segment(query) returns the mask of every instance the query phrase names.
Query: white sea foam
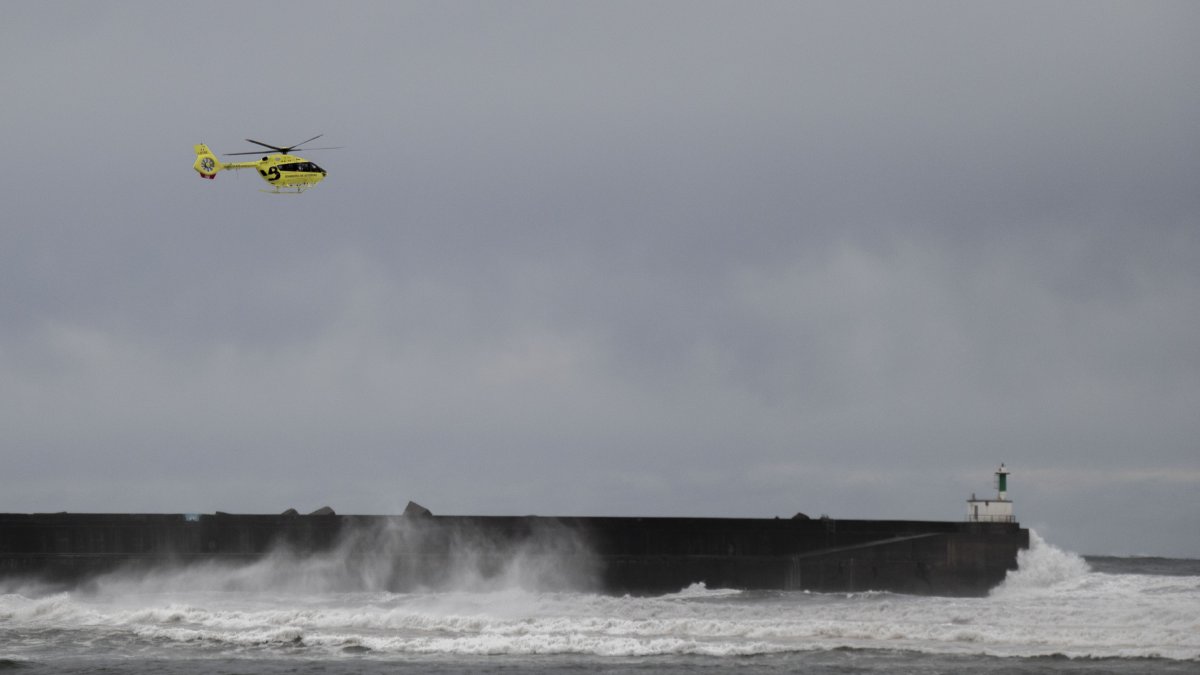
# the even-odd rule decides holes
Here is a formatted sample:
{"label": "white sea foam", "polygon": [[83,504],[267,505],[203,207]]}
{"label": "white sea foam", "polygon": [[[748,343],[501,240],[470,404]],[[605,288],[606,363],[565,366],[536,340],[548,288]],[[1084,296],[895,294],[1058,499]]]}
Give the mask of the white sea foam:
{"label": "white sea foam", "polygon": [[0,617],[18,649],[35,650],[49,628],[75,634],[68,644],[90,644],[102,635],[106,642],[140,650],[202,650],[242,654],[302,651],[337,658],[347,646],[377,657],[393,654],[487,655],[584,654],[603,656],[698,655],[717,656],[763,654],[848,647],[910,650],[929,653],[1009,656],[1148,657],[1200,660],[1200,577],[1095,573],[1077,556],[1054,547],[1033,534],[1031,549],[1020,556],[1020,568],[987,598],[934,598],[879,593],[841,594],[742,592],[696,585],[670,595],[647,598],[531,590],[523,584],[395,594],[376,590],[303,592],[288,584],[233,591],[207,583],[172,590],[154,578],[141,587],[128,580],[99,592],[34,596],[14,594],[0,595]]}
{"label": "white sea foam", "polygon": [[1077,554],[1059,549],[1045,542],[1035,531],[1030,531],[1030,548],[1018,552],[1018,570],[1010,573],[1002,583],[992,593],[993,597],[1027,593],[1038,594],[1050,589],[1063,589],[1076,587],[1087,579],[1091,569],[1083,558]]}
{"label": "white sea foam", "polygon": [[740,590],[723,588],[709,589],[705,582],[698,582],[692,584],[678,592],[661,596],[664,599],[690,599],[721,598],[733,596],[743,593]]}

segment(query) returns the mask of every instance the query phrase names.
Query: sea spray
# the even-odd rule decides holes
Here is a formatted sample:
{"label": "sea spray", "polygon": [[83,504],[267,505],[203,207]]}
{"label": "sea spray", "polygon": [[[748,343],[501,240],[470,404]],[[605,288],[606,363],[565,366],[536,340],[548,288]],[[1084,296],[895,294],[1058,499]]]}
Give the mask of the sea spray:
{"label": "sea spray", "polygon": [[337,593],[405,591],[489,591],[514,587],[532,590],[589,590],[598,586],[598,565],[582,535],[551,520],[535,521],[523,535],[499,539],[471,526],[433,528],[418,519],[396,517],[345,529],[331,549],[303,554],[285,542],[277,543],[266,555],[246,562],[206,561],[160,568],[124,568],[94,579],[85,587],[88,592],[103,596],[170,592],[203,591],[250,593],[267,592],[296,596]]}
{"label": "sea spray", "polygon": [[1083,580],[1091,569],[1085,560],[1077,554],[1060,549],[1048,543],[1034,530],[1030,530],[1030,547],[1018,553],[1018,569],[1009,573],[1001,584],[990,593],[994,598],[1016,593],[1033,592],[1061,585],[1075,584]]}
{"label": "sea spray", "polygon": [[[951,658],[1020,658],[1155,659],[1181,664],[1200,658],[1200,577],[1097,573],[1080,564],[1079,558],[1034,536],[1033,545],[1004,585],[988,598],[945,598],[879,593],[831,594],[775,591],[733,591],[695,586],[659,597],[623,597],[527,587],[524,582],[541,574],[536,565],[501,575],[449,575],[466,582],[458,587],[429,588],[400,593],[365,588],[381,577],[343,574],[335,561],[263,560],[239,568],[179,570],[174,577],[131,577],[93,592],[28,597],[18,594],[0,595],[4,658],[112,657],[135,653],[148,658],[263,658],[334,662],[356,657],[378,661],[494,657],[520,670],[530,659],[555,654],[613,664],[605,659],[762,657],[822,653],[920,654]],[[299,564],[313,564],[302,584],[271,580],[271,574],[287,576]],[[482,558],[489,555],[486,543],[476,542]],[[238,582],[228,585],[221,575],[232,575]]]}

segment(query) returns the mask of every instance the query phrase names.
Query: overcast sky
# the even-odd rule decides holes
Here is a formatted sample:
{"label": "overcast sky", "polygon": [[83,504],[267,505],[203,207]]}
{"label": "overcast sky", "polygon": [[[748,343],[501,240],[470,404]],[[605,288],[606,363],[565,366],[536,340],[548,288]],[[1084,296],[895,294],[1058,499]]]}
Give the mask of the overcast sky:
{"label": "overcast sky", "polygon": [[[961,519],[970,493],[990,494],[994,467],[1007,462],[1017,517],[1053,543],[1078,552],[1200,557],[1200,3],[1180,3],[298,2],[5,2],[0,12],[0,511],[306,512],[328,504],[341,513],[398,513],[410,498],[441,514],[717,516]],[[306,154],[330,175],[304,196],[270,196],[252,171],[198,178],[191,146],[202,141],[220,153],[254,150],[243,138],[288,145],[317,134],[343,149]]]}

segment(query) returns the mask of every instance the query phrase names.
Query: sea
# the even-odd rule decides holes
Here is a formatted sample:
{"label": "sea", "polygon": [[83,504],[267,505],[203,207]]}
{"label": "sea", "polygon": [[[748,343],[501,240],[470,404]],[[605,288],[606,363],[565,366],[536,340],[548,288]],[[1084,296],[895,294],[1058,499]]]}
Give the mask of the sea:
{"label": "sea", "polygon": [[32,584],[0,586],[0,673],[210,674],[341,673],[732,673],[881,673],[1009,675],[1024,673],[1200,673],[1200,560],[1139,557],[1083,557],[1057,548],[1031,532],[1031,547],[1019,555],[1019,567],[985,598],[917,597],[884,592],[834,593],[743,591],[694,585],[664,596],[638,597],[542,590],[526,575],[411,593],[325,587],[318,571],[264,560],[241,568],[203,567],[145,575],[113,575],[81,588],[63,589]]}

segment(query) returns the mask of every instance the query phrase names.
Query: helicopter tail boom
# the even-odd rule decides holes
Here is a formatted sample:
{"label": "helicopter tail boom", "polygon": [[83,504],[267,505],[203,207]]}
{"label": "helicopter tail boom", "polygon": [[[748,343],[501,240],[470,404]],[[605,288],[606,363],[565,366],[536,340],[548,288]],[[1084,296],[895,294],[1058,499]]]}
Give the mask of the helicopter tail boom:
{"label": "helicopter tail boom", "polygon": [[202,144],[198,144],[193,147],[197,156],[193,167],[199,174],[203,178],[210,179],[215,179],[217,172],[227,167],[220,162],[218,158],[214,155],[206,145]]}

